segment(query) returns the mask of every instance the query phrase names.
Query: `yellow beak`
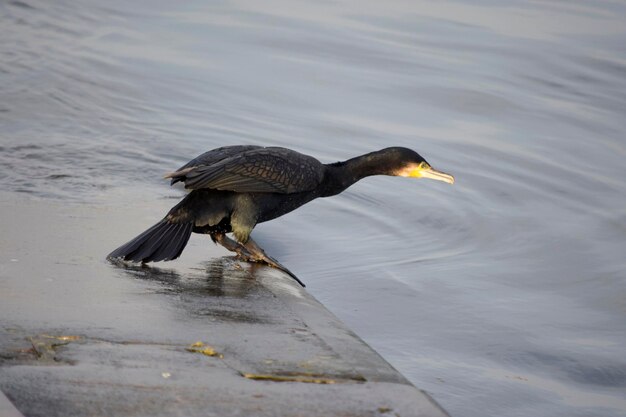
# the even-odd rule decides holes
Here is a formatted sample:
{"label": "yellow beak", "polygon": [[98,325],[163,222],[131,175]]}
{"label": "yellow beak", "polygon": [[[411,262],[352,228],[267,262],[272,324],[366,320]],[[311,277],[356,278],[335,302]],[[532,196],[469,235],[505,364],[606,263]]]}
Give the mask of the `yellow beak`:
{"label": "yellow beak", "polygon": [[426,167],[428,168],[423,168],[420,172],[420,177],[432,179],[442,181],[450,184],[454,184],[455,179],[452,175],[437,170],[431,167]]}
{"label": "yellow beak", "polygon": [[409,167],[402,170],[397,173],[397,175],[405,177],[420,178],[427,178],[431,179],[445,182],[450,184],[454,184],[454,177],[451,175],[437,170],[433,168],[428,164],[423,162],[418,165]]}

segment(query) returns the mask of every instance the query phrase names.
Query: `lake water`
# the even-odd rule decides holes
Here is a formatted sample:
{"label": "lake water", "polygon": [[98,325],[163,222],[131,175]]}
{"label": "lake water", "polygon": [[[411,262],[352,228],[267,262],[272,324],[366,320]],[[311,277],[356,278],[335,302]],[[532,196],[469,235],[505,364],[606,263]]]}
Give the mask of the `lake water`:
{"label": "lake water", "polygon": [[[626,3],[617,1],[335,2],[270,1],[162,2],[0,1],[0,187],[45,201],[52,199],[84,205],[121,205],[179,198],[183,191],[169,188],[159,177],[207,149],[236,143],[291,147],[329,163],[392,145],[417,149],[434,167],[456,175],[456,185],[389,177],[368,178],[337,197],[312,202],[292,214],[256,228],[255,239],[307,283],[311,292],[421,389],[431,394],[453,416],[626,416]],[[151,224],[150,220],[119,237],[120,244]],[[192,244],[208,245],[207,238],[195,237]],[[185,264],[184,256],[170,267]]]}

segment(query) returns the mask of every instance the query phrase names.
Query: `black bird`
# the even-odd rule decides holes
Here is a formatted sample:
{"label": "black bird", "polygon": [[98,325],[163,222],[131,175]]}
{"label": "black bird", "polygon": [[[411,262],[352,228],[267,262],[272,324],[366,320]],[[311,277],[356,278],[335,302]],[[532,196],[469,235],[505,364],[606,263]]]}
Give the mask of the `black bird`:
{"label": "black bird", "polygon": [[[244,146],[238,145],[218,148],[204,153],[165,177],[171,179],[171,184],[182,181],[190,192],[159,222],[135,238],[113,251],[107,258],[121,258],[128,261],[140,262],[165,261],[178,258],[186,245],[192,232],[210,235],[213,241],[236,253],[244,260],[262,262],[286,272],[304,286],[297,277],[277,261],[266,254],[249,236],[256,224],[277,218],[316,198],[336,195],[364,177],[375,175],[386,175],[440,180],[452,184],[454,180],[453,176],[433,169],[419,154],[407,148],[393,147],[370,153],[337,163],[323,164],[314,158],[289,149],[277,147]],[[236,240],[225,235],[232,232]]]}

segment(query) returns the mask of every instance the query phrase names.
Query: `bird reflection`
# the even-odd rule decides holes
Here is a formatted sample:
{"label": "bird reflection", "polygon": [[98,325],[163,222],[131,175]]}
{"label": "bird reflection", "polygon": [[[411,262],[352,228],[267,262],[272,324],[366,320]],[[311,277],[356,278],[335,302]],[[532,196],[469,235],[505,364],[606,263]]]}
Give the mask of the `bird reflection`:
{"label": "bird reflection", "polygon": [[198,268],[191,272],[182,274],[175,269],[150,266],[144,264],[134,265],[123,262],[116,262],[115,264],[123,274],[132,278],[158,283],[161,291],[201,295],[215,297],[222,297],[245,298],[260,290],[262,286],[256,278],[258,267],[255,263],[245,270],[232,256],[213,259],[202,264],[202,268]]}

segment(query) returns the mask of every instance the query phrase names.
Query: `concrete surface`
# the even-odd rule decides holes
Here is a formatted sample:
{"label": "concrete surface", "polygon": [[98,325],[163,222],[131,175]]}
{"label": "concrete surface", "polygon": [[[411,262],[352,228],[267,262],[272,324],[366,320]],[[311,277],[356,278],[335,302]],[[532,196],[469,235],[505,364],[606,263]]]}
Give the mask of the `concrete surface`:
{"label": "concrete surface", "polygon": [[[122,208],[100,207],[44,202],[0,193],[0,237],[0,389],[25,417],[89,416],[446,416],[445,412],[409,382],[288,276],[265,266],[238,263],[204,239],[193,242],[187,260],[171,268],[110,265],[102,259],[109,250],[130,237],[159,217],[151,209],[137,210],[137,217]],[[4,396],[0,396],[0,416],[20,416]]]}

